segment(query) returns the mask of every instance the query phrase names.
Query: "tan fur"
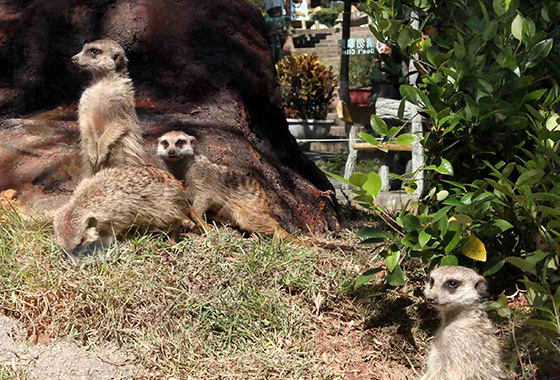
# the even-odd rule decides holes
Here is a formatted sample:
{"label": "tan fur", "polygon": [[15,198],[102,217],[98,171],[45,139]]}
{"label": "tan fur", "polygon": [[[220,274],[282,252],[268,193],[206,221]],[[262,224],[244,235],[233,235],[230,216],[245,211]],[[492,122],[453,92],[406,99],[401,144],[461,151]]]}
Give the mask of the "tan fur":
{"label": "tan fur", "polygon": [[93,250],[108,246],[114,237],[120,237],[133,227],[143,230],[170,232],[172,241],[178,236],[182,224],[186,222],[193,226],[190,216],[190,204],[187,202],[183,185],[166,171],[151,166],[123,166],[123,167],[104,169],[89,178],[84,179],[77,187],[70,201],[57,212],[54,219],[54,231],[55,241],[69,254],[78,254],[83,251]]}
{"label": "tan fur", "polygon": [[259,182],[248,174],[237,173],[224,166],[210,162],[204,155],[195,155],[193,145],[195,138],[181,131],[171,131],[158,138],[158,155],[162,158],[170,172],[178,179],[184,181],[189,199],[193,207],[193,220],[198,223],[203,219],[205,214],[212,220],[239,228],[245,231],[278,236],[286,239],[296,244],[306,246],[318,246],[329,249],[337,249],[352,250],[353,247],[322,243],[316,240],[304,241],[294,238],[283,228],[273,216],[274,211],[267,201],[267,195]]}
{"label": "tan fur", "polygon": [[457,266],[445,266],[436,269],[431,272],[425,288],[425,294],[428,302],[438,309],[442,321],[429,353],[427,363],[427,372],[420,380],[491,380],[506,379],[501,362],[501,347],[498,339],[494,333],[494,328],[487,316],[481,303],[482,297],[486,291],[486,280],[471,269]]}
{"label": "tan fur", "polygon": [[214,220],[221,223],[228,224],[248,232],[262,233],[268,235],[277,234],[285,238],[289,235],[279,224],[271,214],[264,190],[258,181],[249,175],[243,175],[235,173],[224,166],[210,162],[205,156],[195,155],[192,145],[196,138],[179,131],[172,131],[160,136],[158,146],[158,155],[163,159],[171,173],[177,178],[185,181],[188,197],[193,207],[193,215],[196,220],[204,220],[205,213]]}
{"label": "tan fur", "polygon": [[72,57],[72,61],[80,68],[92,73],[93,79],[89,87],[84,90],[79,103],[78,115],[81,137],[82,154],[84,162],[84,177],[89,176],[104,168],[127,165],[143,165],[143,158],[142,138],[135,109],[134,92],[133,84],[126,71],[127,60],[123,49],[117,42],[106,39],[85,44],[80,53]]}

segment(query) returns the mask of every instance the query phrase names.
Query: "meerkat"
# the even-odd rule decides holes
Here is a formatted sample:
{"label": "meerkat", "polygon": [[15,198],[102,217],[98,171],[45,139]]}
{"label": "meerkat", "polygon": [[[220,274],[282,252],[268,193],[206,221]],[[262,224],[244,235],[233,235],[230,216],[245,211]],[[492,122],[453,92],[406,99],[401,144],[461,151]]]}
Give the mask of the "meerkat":
{"label": "meerkat", "polygon": [[136,113],[134,95],[134,86],[127,72],[127,60],[124,50],[116,41],[104,39],[85,44],[80,52],[72,57],[72,62],[81,69],[90,72],[93,77],[92,83],[82,92],[78,108],[78,119],[81,137],[81,147],[84,164],[84,178],[89,176],[104,168],[127,165],[143,164],[142,138]]}
{"label": "meerkat", "polygon": [[250,176],[236,173],[224,166],[213,163],[203,155],[195,154],[193,147],[196,138],[181,131],[170,131],[161,136],[158,140],[157,154],[164,162],[171,173],[179,180],[184,181],[188,197],[192,205],[193,219],[197,224],[203,222],[205,214],[215,221],[235,227],[250,233],[260,233],[266,235],[275,235],[304,246],[318,245],[324,248],[350,250],[354,247],[342,246],[319,242],[314,240],[310,242],[294,239],[278,222],[273,216],[273,210],[267,201],[267,196],[259,181]]}
{"label": "meerkat", "polygon": [[168,169],[175,177],[185,183],[188,198],[192,205],[193,217],[198,222],[204,219],[205,214],[210,214],[215,221],[236,227],[248,232],[262,233],[268,235],[276,234],[282,237],[286,237],[290,234],[283,229],[271,214],[269,205],[266,200],[266,194],[258,181],[250,176],[243,176],[233,172],[224,166],[213,163],[202,155],[195,155],[193,148],[195,137],[180,131],[171,131],[160,137],[158,141],[158,154],[164,161]]}
{"label": "meerkat", "polygon": [[487,290],[487,281],[471,269],[457,266],[444,266],[435,269],[430,274],[425,287],[425,295],[428,303],[438,310],[441,320],[441,325],[435,337],[427,358],[427,372],[420,380],[503,380],[507,379],[502,366],[501,355],[501,347],[498,339],[494,334],[494,328],[485,311],[481,302]]}
{"label": "meerkat", "polygon": [[194,227],[191,217],[191,208],[186,198],[184,186],[166,171],[153,166],[126,166],[104,169],[92,176],[81,181],[67,204],[57,211],[54,218],[54,234],[55,242],[62,247],[65,252],[72,256],[105,248],[117,237],[121,237],[128,231],[135,227],[142,231],[151,231],[170,232],[170,240],[174,244],[182,226]]}

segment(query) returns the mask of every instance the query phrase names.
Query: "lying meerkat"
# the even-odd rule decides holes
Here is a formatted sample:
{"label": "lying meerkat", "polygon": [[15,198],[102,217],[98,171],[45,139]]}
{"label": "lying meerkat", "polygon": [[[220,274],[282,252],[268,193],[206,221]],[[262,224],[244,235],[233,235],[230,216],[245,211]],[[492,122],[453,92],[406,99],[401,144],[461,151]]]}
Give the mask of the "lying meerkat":
{"label": "lying meerkat", "polygon": [[133,227],[143,230],[170,232],[170,240],[174,243],[180,232],[182,225],[186,223],[190,227],[194,227],[191,218],[191,208],[186,198],[184,186],[170,174],[164,170],[148,166],[125,166],[101,170],[93,176],[85,179],[79,184],[69,202],[58,210],[54,218],[54,239],[70,256],[107,247],[115,237],[121,237]]}
{"label": "lying meerkat", "polygon": [[72,62],[82,69],[90,72],[93,76],[92,82],[84,91],[81,96],[78,109],[82,154],[84,162],[84,171],[85,177],[89,176],[104,168],[127,165],[143,165],[143,157],[142,139],[135,108],[134,93],[134,86],[127,72],[127,61],[124,50],[116,41],[105,39],[85,44],[80,52],[72,57]]}
{"label": "lying meerkat", "polygon": [[330,249],[338,248],[345,249],[354,249],[350,247],[324,243],[316,241],[308,242],[293,238],[278,222],[272,215],[271,207],[268,203],[265,191],[257,180],[249,176],[236,173],[224,166],[213,163],[202,155],[195,155],[193,144],[196,138],[181,131],[170,131],[161,136],[158,140],[158,156],[162,158],[170,172],[178,179],[184,182],[187,190],[187,194],[193,208],[193,220],[198,223],[204,220],[205,213],[217,222],[230,225],[251,233],[261,233],[267,235],[276,235],[301,245],[309,246],[316,245]]}
{"label": "lying meerkat", "polygon": [[438,310],[441,320],[441,326],[436,335],[428,356],[427,365],[427,372],[420,380],[503,380],[507,379],[502,367],[501,356],[501,347],[498,339],[494,334],[494,329],[493,325],[487,316],[481,301],[487,290],[486,280],[471,269],[457,266],[444,266],[436,269],[431,272],[425,287],[425,295],[428,302]]}

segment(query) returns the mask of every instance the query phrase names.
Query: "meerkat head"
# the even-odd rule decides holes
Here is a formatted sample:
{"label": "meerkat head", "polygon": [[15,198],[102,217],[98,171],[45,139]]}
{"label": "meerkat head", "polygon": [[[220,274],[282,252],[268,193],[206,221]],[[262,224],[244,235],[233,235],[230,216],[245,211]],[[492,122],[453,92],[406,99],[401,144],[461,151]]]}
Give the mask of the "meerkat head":
{"label": "meerkat head", "polygon": [[113,73],[118,73],[126,71],[127,63],[128,62],[124,50],[121,45],[114,41],[109,39],[105,39],[87,43],[85,44],[80,52],[72,57],[71,61],[81,69],[89,71],[96,75],[104,76]]}
{"label": "meerkat head", "polygon": [[440,311],[448,309],[467,307],[472,307],[478,305],[487,292],[487,281],[473,270],[468,268],[457,266],[444,266],[434,269],[429,275],[428,280],[425,286],[425,295],[428,302]]}
{"label": "meerkat head", "polygon": [[94,252],[110,245],[112,238],[111,230],[107,228],[102,228],[96,217],[92,215],[83,216],[72,207],[66,207],[56,214],[54,221],[54,235],[55,241],[67,254],[72,255],[88,252]]}
{"label": "meerkat head", "polygon": [[178,161],[194,155],[193,144],[196,138],[180,131],[170,131],[161,136],[158,140],[158,147],[157,154],[165,161]]}

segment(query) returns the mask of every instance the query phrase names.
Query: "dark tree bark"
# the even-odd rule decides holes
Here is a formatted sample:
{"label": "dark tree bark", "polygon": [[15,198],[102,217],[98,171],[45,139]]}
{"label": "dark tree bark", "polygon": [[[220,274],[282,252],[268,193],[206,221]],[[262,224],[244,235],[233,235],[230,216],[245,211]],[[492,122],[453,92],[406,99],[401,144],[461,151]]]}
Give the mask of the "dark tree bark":
{"label": "dark tree bark", "polygon": [[264,18],[254,6],[243,0],[50,0],[36,1],[4,1],[0,8],[0,189],[8,188],[26,189],[32,186],[49,192],[70,191],[79,178],[80,165],[77,155],[79,139],[75,110],[80,93],[89,78],[72,67],[70,57],[79,51],[84,42],[102,38],[112,38],[123,45],[129,59],[129,70],[136,86],[138,111],[149,154],[149,163],[161,165],[155,155],[155,139],[167,130],[180,129],[197,137],[200,152],[213,161],[241,171],[251,171],[266,189],[271,203],[279,204],[281,225],[288,231],[301,230],[319,233],[339,228],[336,199],[331,194],[332,187],[320,170],[299,151],[277,101],[277,87]]}

